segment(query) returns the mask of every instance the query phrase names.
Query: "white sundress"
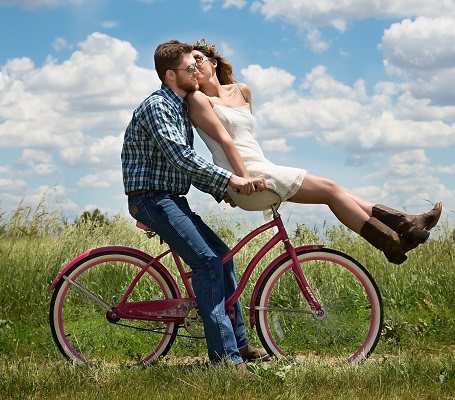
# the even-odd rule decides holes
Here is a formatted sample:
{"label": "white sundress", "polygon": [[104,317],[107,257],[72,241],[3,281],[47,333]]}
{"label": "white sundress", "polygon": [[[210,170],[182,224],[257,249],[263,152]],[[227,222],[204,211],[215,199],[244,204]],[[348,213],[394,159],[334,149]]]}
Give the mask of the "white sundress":
{"label": "white sundress", "polygon": [[[254,118],[251,112],[248,104],[235,108],[227,107],[215,104],[213,110],[227,131],[231,136],[251,177],[262,177],[266,180],[268,188],[272,189],[275,193],[279,195],[281,201],[285,201],[292,197],[300,188],[307,172],[305,169],[276,165],[266,159],[261,148],[256,140],[253,136],[254,126]],[[200,128],[196,128],[198,133],[207,146],[212,155],[214,164],[232,172],[234,172],[220,144],[213,139],[204,132]],[[276,194],[273,201],[270,197],[270,192],[264,191],[262,192],[256,192],[250,196],[236,195],[241,196],[242,200],[248,199],[249,205],[243,206],[233,199],[242,208],[252,210],[264,210],[269,208],[271,204],[276,203]],[[232,198],[232,191],[230,192]]]}

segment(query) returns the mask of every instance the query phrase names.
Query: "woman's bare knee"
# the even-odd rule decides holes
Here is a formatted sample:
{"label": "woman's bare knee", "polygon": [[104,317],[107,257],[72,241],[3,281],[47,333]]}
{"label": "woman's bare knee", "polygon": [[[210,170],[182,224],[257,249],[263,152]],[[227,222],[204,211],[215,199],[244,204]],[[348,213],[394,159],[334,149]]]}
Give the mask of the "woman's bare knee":
{"label": "woman's bare knee", "polygon": [[329,179],[307,174],[301,187],[297,193],[289,200],[293,202],[319,204],[329,204],[343,193],[342,188],[334,181]]}
{"label": "woman's bare knee", "polygon": [[339,195],[344,195],[344,191],[343,190],[338,184],[338,183],[332,180],[328,179],[326,179],[327,191],[328,192],[334,197],[341,196]]}

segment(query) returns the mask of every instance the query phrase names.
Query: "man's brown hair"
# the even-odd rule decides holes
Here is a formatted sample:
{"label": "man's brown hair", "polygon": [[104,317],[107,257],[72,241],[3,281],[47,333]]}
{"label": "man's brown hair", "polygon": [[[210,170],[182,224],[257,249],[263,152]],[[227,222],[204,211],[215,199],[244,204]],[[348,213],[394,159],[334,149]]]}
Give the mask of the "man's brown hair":
{"label": "man's brown hair", "polygon": [[177,40],[171,40],[161,44],[156,48],[154,56],[155,68],[160,79],[164,83],[166,71],[170,69],[178,68],[182,60],[183,54],[187,54],[192,52],[193,46],[186,43],[182,43]]}

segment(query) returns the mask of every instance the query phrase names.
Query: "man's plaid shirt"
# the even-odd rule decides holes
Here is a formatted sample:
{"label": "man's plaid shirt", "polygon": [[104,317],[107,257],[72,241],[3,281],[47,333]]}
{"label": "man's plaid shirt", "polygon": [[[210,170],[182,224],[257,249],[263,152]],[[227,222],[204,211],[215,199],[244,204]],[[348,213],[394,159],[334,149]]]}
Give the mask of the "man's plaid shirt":
{"label": "man's plaid shirt", "polygon": [[223,200],[228,182],[232,174],[225,170],[214,165],[195,153],[193,146],[194,136],[185,101],[163,83],[160,90],[153,93],[134,111],[132,119],[125,132],[123,147],[121,155],[124,187],[125,193],[141,189],[169,191],[176,194],[183,195],[189,191],[191,184],[203,191],[212,194],[217,201]]}

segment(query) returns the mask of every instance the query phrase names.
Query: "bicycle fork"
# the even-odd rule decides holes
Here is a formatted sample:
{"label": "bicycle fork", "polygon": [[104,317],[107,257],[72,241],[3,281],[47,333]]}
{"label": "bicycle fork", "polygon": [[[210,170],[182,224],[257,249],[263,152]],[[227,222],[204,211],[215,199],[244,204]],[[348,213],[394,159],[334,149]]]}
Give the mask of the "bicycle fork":
{"label": "bicycle fork", "polygon": [[303,273],[298,260],[295,249],[290,242],[289,238],[286,238],[283,242],[287,252],[290,256],[293,262],[292,267],[293,273],[296,279],[298,285],[303,295],[308,303],[313,315],[317,319],[323,319],[325,315],[325,311],[324,309],[317,299],[308,282]]}
{"label": "bicycle fork", "polygon": [[310,308],[312,314],[314,318],[319,319],[323,319],[325,316],[325,311],[322,306],[317,299],[302,271],[295,249],[291,243],[288,235],[286,231],[282,222],[277,226],[282,235],[282,241],[285,247],[286,251],[292,259],[292,269],[298,285]]}

